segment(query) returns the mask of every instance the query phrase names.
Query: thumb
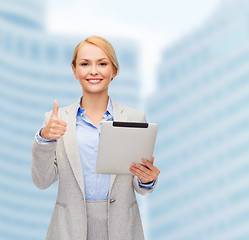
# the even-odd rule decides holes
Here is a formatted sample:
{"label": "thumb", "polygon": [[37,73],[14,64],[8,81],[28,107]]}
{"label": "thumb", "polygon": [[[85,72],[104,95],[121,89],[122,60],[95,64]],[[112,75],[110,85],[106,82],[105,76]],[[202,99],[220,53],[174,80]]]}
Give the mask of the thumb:
{"label": "thumb", "polygon": [[152,157],[151,163],[154,164],[154,154]]}
{"label": "thumb", "polygon": [[58,117],[58,112],[59,106],[57,100],[54,100],[54,106],[52,114],[53,115],[57,117]]}

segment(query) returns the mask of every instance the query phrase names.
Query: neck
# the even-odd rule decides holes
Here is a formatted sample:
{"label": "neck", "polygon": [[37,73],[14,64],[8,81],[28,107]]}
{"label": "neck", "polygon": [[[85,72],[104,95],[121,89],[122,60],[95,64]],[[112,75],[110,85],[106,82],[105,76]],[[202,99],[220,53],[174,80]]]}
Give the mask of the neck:
{"label": "neck", "polygon": [[84,93],[83,91],[83,96],[81,102],[81,107],[91,112],[105,112],[107,107],[108,101],[108,92],[104,93],[96,94]]}

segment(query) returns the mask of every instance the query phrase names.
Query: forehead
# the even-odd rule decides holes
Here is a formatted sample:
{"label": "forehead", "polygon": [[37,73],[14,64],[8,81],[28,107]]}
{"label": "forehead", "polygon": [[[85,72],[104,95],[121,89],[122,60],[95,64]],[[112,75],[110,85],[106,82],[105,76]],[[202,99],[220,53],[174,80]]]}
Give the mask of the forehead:
{"label": "forehead", "polygon": [[90,44],[84,44],[79,50],[77,56],[78,59],[86,59],[93,60],[103,58],[107,58],[108,60],[108,57],[102,49],[94,45]]}

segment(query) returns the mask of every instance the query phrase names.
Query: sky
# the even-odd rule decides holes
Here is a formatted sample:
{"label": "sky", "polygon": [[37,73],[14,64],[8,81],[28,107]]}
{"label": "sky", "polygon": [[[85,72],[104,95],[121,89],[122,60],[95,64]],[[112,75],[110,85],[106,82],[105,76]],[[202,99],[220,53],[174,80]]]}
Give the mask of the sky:
{"label": "sky", "polygon": [[194,30],[199,28],[209,19],[220,4],[222,0],[161,0],[147,1],[149,0],[128,0],[124,1],[106,0],[90,0],[86,1],[82,0],[49,0],[47,3],[47,28],[49,32],[55,33],[92,35],[94,34],[103,36],[131,38],[138,42],[141,47],[140,62],[140,74],[143,84],[142,95],[147,96],[155,89],[156,83],[156,68],[160,60],[160,54],[162,50],[167,48]]}

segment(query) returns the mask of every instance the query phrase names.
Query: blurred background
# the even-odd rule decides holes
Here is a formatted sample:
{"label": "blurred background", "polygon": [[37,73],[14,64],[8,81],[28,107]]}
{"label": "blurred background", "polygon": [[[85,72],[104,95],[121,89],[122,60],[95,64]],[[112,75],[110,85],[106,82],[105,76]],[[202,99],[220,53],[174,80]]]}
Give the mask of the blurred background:
{"label": "blurred background", "polygon": [[74,48],[80,41],[93,34],[100,35],[108,39],[114,45],[120,65],[120,73],[110,85],[110,94],[113,99],[126,105],[145,110],[148,121],[159,123],[159,129],[155,152],[155,164],[161,171],[158,184],[154,192],[148,196],[139,198],[146,240],[249,240],[249,41],[249,0],[178,0],[130,1],[120,2],[112,0],[103,1],[97,0],[86,1],[52,0],[48,1],[32,0],[0,0],[0,193],[0,240],[39,240],[45,238],[57,194],[57,183],[42,192],[33,185],[30,174],[30,153],[34,135],[41,126],[45,112],[53,109],[53,100],[57,99],[60,106],[66,106],[76,101],[81,95],[81,88],[73,77],[70,64]]}

